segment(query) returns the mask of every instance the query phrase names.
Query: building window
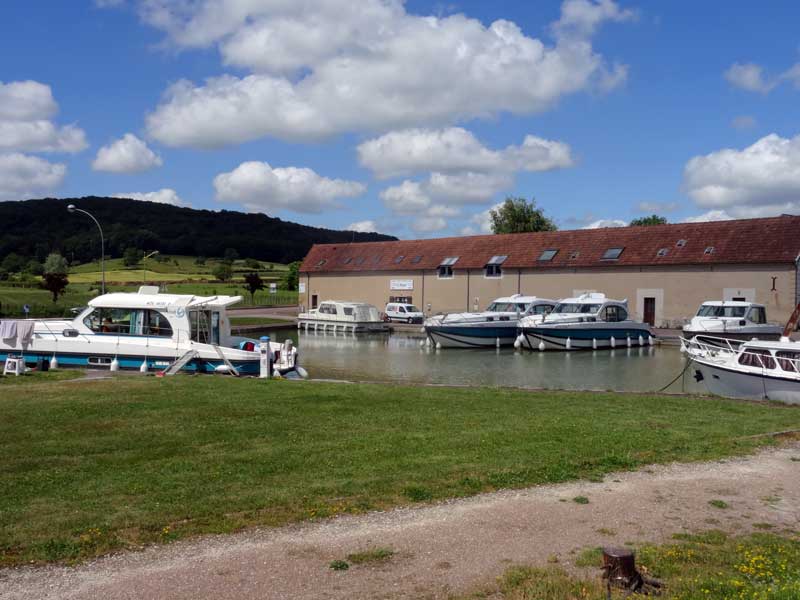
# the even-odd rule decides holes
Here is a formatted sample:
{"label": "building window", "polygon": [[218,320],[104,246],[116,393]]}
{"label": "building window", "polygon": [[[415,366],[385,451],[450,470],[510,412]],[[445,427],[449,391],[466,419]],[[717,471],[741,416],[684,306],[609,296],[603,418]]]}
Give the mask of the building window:
{"label": "building window", "polygon": [[662,248],[658,250],[657,255],[659,257],[663,257],[668,255],[668,248]]}
{"label": "building window", "polygon": [[438,268],[438,278],[443,279],[453,278],[453,269],[451,265],[440,265]]}
{"label": "building window", "polygon": [[399,255],[394,259],[394,263],[397,264],[401,263],[405,257],[404,255]]}
{"label": "building window", "polygon": [[624,250],[624,247],[616,247],[614,248],[610,248],[605,251],[602,257],[602,260],[617,260],[620,256]]}
{"label": "building window", "polygon": [[501,265],[497,264],[487,264],[485,267],[485,276],[491,278],[497,278],[502,276],[502,270]]}
{"label": "building window", "polygon": [[558,249],[545,249],[540,255],[537,260],[543,262],[552,261],[558,252]]}
{"label": "building window", "polygon": [[714,247],[712,246],[710,246],[705,248],[704,253],[706,255],[710,255],[714,253]]}

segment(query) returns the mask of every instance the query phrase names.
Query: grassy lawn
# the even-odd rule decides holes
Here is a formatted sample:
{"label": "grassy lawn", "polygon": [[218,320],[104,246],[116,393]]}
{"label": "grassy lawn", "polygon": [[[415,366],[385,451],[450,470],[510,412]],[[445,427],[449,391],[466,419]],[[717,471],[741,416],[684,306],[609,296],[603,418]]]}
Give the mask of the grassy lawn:
{"label": "grassy lawn", "polygon": [[[795,600],[800,597],[800,538],[794,533],[780,535],[764,533],[738,537],[729,537],[721,531],[711,531],[700,534],[674,536],[681,541],[659,546],[647,545],[636,549],[637,565],[641,571],[665,584],[665,593],[660,597],[669,600],[732,600],[741,599],[764,600]],[[601,561],[599,552],[591,551],[581,564],[598,568],[596,576],[589,578],[573,577],[558,565],[547,568],[513,567],[509,569],[502,579],[498,590],[502,597],[511,600],[562,600],[566,599],[605,600],[606,593],[599,576]],[[617,589],[613,597],[622,597],[622,593]],[[485,597],[483,593],[468,598]]]}
{"label": "grassy lawn", "polygon": [[496,489],[565,481],[653,463],[713,459],[747,452],[774,441],[768,437],[741,439],[752,434],[800,427],[800,409],[712,399],[605,393],[528,392],[498,389],[359,385],[180,376],[166,379],[127,377],[104,381],[11,385],[0,393],[0,558],[0,564],[12,565],[30,561],[77,560],[112,550],[210,532],[227,532],[254,525],[269,525],[472,494]]}

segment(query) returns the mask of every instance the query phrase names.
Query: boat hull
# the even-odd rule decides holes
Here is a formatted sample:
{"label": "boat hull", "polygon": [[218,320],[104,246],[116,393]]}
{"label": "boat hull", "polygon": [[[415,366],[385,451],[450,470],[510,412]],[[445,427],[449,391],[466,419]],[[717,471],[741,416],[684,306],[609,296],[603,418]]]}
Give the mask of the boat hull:
{"label": "boat hull", "polygon": [[389,331],[389,323],[381,321],[369,321],[355,322],[339,321],[315,319],[298,319],[298,329],[305,331],[341,331],[359,333],[377,333]]}
{"label": "boat hull", "polygon": [[[579,325],[522,327],[521,331],[523,338],[523,346],[532,350],[557,350],[606,349],[614,347],[627,347],[630,339],[630,346],[649,345],[651,337],[650,329],[645,325],[630,324],[613,327],[603,326],[588,326],[584,322]],[[641,335],[642,340],[641,345],[639,339]]]}
{"label": "boat hull", "polygon": [[731,398],[761,400],[771,400],[791,404],[800,404],[800,379],[773,375],[766,372],[746,372],[694,357],[694,365],[695,379],[703,383],[711,394]]}
{"label": "boat hull", "polygon": [[489,327],[483,326],[426,326],[425,331],[433,344],[451,348],[479,348],[496,347],[499,341],[499,346],[510,346],[514,344],[517,334],[516,322],[506,327],[494,326]]}

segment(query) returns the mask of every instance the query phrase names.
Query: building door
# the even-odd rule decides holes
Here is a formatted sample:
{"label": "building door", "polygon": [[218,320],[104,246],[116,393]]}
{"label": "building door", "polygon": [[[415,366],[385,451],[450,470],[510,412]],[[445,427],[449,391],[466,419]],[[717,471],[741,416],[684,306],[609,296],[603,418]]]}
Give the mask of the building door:
{"label": "building door", "polygon": [[644,322],[651,326],[655,326],[656,298],[652,297],[644,297],[644,305],[643,318]]}
{"label": "building door", "polygon": [[314,293],[311,297],[311,309],[316,309],[318,305],[318,295]]}

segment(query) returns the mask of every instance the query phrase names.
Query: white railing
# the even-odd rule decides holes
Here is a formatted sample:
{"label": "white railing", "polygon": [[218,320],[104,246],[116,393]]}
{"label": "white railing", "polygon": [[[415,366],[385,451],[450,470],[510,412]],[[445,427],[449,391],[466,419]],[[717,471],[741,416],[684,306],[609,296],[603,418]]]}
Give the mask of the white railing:
{"label": "white railing", "polygon": [[[781,372],[795,375],[800,379],[800,348],[796,351],[778,348],[758,348],[754,349],[743,347],[744,341],[724,338],[705,336],[709,339],[713,339],[713,343],[700,340],[697,336],[691,339],[681,338],[689,354],[697,356],[710,357],[719,357],[727,359],[736,358],[736,363],[741,366],[773,371],[777,370]],[[790,353],[798,357],[784,356],[778,356],[783,353]],[[742,357],[748,357],[746,362],[742,363]]]}

